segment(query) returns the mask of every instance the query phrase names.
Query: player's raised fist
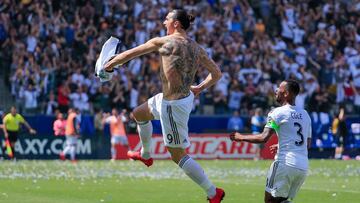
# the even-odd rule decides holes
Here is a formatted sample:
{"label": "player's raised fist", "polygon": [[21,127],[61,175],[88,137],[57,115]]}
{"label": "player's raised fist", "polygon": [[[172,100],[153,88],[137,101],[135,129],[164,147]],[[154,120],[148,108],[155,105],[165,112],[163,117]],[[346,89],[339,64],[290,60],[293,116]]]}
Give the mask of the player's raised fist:
{"label": "player's raised fist", "polygon": [[232,132],[229,136],[232,141],[240,141],[238,138],[238,137],[240,134],[236,132]]}
{"label": "player's raised fist", "polygon": [[105,71],[110,72],[114,71],[113,70],[113,68],[110,63],[110,62],[111,61],[107,62],[104,66]]}
{"label": "player's raised fist", "polygon": [[278,149],[278,144],[273,144],[275,145],[272,145],[269,147],[271,155],[272,154],[276,154]]}

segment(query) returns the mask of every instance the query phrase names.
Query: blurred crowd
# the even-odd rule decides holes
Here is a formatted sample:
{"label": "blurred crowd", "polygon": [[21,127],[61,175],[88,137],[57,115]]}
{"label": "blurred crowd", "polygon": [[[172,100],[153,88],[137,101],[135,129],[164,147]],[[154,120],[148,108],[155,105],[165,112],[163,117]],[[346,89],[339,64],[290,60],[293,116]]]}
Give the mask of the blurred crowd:
{"label": "blurred crowd", "polygon": [[[181,7],[189,11],[197,17],[188,34],[201,45],[221,68],[223,76],[215,86],[203,92],[195,102],[193,113],[210,115],[215,114],[231,114],[236,110],[242,115],[252,114],[253,109],[260,108],[265,112],[275,105],[273,97],[275,89],[281,80],[292,78],[301,82],[302,90],[296,101],[297,105],[305,108],[321,119],[343,107],[350,114],[360,114],[360,0],[215,0],[185,0],[181,1],[159,0],[146,1],[134,0],[65,0],[59,1],[43,0],[2,0],[0,4],[0,65],[6,72],[5,76],[19,111],[26,114],[44,114],[53,115],[56,109],[66,112],[69,107],[74,107],[85,113],[93,113],[101,110],[110,112],[111,108],[126,109],[130,110],[162,90],[158,75],[160,66],[159,56],[155,53],[132,60],[119,70],[111,82],[102,84],[94,76],[94,66],[102,45],[111,35],[117,37],[123,42],[121,50],[126,50],[143,43],[153,37],[166,35],[162,24],[167,13],[174,8]],[[196,83],[202,82],[207,75],[206,69],[201,68],[196,75]]]}

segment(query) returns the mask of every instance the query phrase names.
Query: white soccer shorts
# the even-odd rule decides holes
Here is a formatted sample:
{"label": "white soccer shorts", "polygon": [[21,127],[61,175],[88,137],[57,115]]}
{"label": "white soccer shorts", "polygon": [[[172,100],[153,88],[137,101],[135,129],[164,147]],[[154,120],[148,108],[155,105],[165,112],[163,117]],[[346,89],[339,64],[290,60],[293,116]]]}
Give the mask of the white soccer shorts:
{"label": "white soccer shorts", "polygon": [[111,137],[111,144],[115,144],[128,145],[128,138],[125,136],[121,136],[115,135]]}
{"label": "white soccer shorts", "polygon": [[71,145],[69,146],[73,145],[77,145],[77,137],[75,136],[66,136],[66,145]]}
{"label": "white soccer shorts", "polygon": [[295,197],[300,188],[304,182],[307,175],[307,171],[288,166],[278,161],[274,161],[271,166],[268,172],[266,183],[266,191],[270,193],[274,197],[282,197],[292,199]]}
{"label": "white soccer shorts", "polygon": [[165,146],[169,147],[178,148],[182,148],[184,149],[190,147],[190,142],[188,134],[188,124],[189,116],[191,112],[193,104],[194,98],[194,94],[191,92],[189,96],[178,100],[171,100],[171,101],[163,99],[163,95],[164,94],[160,93],[152,97],[148,101],[148,105],[155,120],[160,120],[161,125],[162,129],[163,138]]}

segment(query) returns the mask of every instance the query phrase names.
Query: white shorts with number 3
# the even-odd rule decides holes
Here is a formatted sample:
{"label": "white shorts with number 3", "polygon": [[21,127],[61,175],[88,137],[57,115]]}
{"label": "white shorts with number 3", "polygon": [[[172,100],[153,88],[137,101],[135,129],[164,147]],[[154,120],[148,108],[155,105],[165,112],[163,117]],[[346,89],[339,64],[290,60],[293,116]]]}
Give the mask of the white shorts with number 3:
{"label": "white shorts with number 3", "polygon": [[307,175],[307,171],[288,166],[278,161],[274,161],[269,169],[267,178],[266,183],[266,191],[270,193],[274,197],[282,197],[292,199],[295,197],[300,188],[304,182]]}

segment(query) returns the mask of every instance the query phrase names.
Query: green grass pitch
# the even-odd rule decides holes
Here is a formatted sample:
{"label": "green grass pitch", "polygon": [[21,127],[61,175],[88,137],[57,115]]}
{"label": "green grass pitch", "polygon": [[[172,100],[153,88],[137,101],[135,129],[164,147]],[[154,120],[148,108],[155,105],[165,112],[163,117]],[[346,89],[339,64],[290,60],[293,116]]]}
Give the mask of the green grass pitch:
{"label": "green grass pitch", "polygon": [[[139,162],[127,161],[120,161],[113,163],[106,161],[80,161],[75,165],[69,162],[51,161],[27,161],[21,160],[17,162],[7,161],[0,161],[0,202],[13,203],[87,203],[91,202],[98,203],[104,202],[129,203],[196,203],[207,202],[204,192],[187,177],[182,172],[172,161],[155,161],[153,167],[147,168]],[[310,160],[311,168],[307,179],[294,202],[299,203],[330,203],[334,202],[345,203],[360,203],[360,161]],[[256,203],[263,202],[264,187],[267,171],[272,161],[226,160],[208,160],[206,161],[199,161],[210,178],[216,185],[225,189],[226,193],[223,203]]]}

